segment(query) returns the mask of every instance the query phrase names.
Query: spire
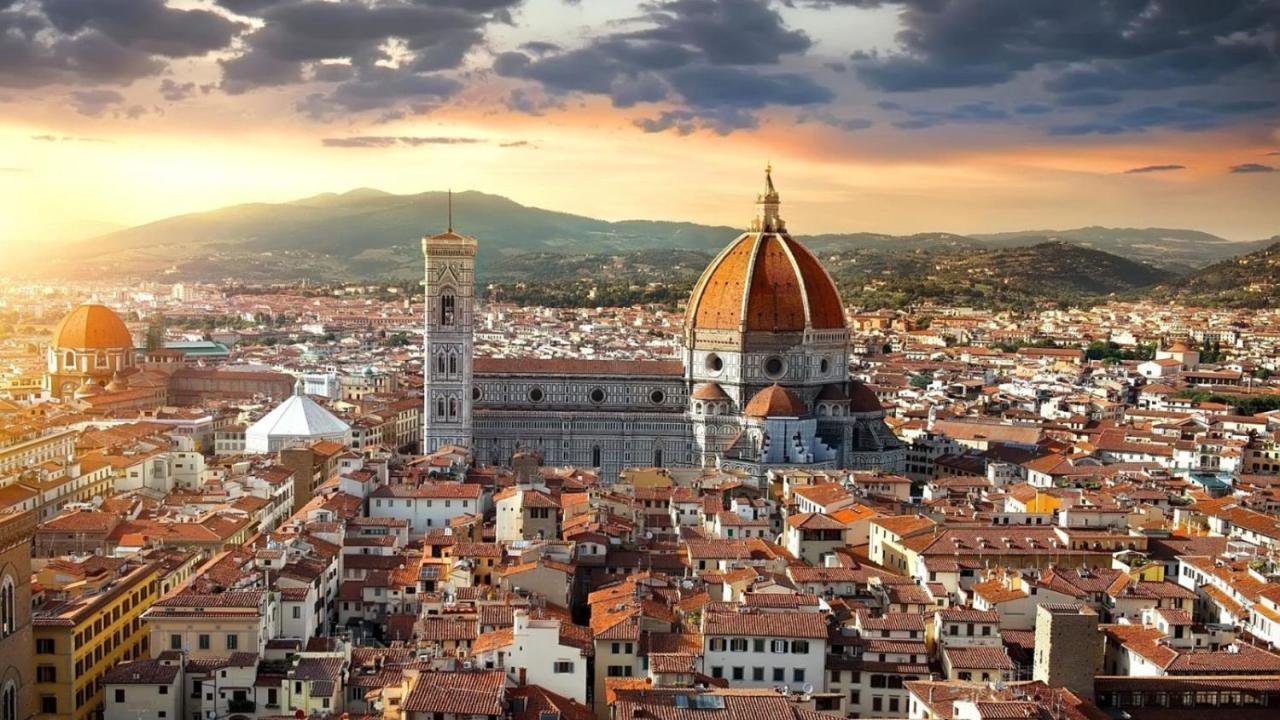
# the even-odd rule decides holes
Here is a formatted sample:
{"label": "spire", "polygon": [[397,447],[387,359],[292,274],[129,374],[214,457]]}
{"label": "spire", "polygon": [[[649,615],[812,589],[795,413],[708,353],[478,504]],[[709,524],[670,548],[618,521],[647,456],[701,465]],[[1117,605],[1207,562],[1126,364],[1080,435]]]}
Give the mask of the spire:
{"label": "spire", "polygon": [[786,231],[785,223],[779,215],[780,197],[774,185],[772,178],[772,166],[770,162],[766,167],[764,192],[757,197],[758,213],[752,225],[751,230],[756,232],[777,233]]}
{"label": "spire", "polygon": [[448,189],[448,222],[447,231],[452,234],[453,231],[453,217],[452,194],[451,188]]}

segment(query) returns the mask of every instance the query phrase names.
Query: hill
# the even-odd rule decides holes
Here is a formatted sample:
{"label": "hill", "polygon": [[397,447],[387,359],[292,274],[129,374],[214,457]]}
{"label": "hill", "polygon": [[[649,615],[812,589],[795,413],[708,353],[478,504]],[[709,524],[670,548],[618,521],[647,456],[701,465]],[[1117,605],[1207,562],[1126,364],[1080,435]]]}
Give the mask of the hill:
{"label": "hill", "polygon": [[1177,283],[1167,283],[1153,290],[1154,296],[1191,305],[1239,308],[1271,308],[1280,306],[1280,239],[1273,238],[1272,244],[1253,253],[1220,262],[1180,278]]}
{"label": "hill", "polygon": [[1013,309],[1048,304],[1069,304],[1098,301],[1112,295],[1125,294],[1173,279],[1173,272],[1103,252],[1063,242],[1045,242],[1031,246],[974,251],[957,249],[947,253],[920,250],[879,255],[862,251],[829,253],[822,258],[840,286],[846,301],[869,307],[900,307],[926,301],[1001,309]]}
{"label": "hill", "polygon": [[[421,276],[420,236],[447,225],[447,193],[400,195],[365,188],[343,193],[326,193],[283,203],[250,203],[169,218],[50,250],[39,247],[40,263],[10,262],[8,272],[39,272],[42,277],[92,278],[104,275],[254,283],[312,281],[415,280]],[[1155,271],[1182,273],[1256,247],[1258,243],[1235,243],[1192,230],[1089,227],[1062,231],[1029,231],[973,236],[934,232],[903,236],[874,233],[842,233],[801,236],[854,297],[865,296],[867,304],[898,305],[930,298],[1003,305],[1124,293],[1169,278]],[[460,229],[481,239],[477,276],[505,298],[541,298],[572,304],[636,298],[663,301],[686,291],[711,256],[741,231],[737,228],[650,220],[608,221],[525,206],[503,197],[473,191],[454,194],[454,217]]]}
{"label": "hill", "polygon": [[1184,272],[1228,258],[1251,252],[1267,245],[1272,241],[1235,242],[1204,232],[1182,229],[1158,228],[1111,228],[1091,226],[1065,230],[1036,230],[974,235],[973,238],[993,247],[1016,247],[1056,241],[1061,241],[1122,256],[1164,267],[1177,272]]}

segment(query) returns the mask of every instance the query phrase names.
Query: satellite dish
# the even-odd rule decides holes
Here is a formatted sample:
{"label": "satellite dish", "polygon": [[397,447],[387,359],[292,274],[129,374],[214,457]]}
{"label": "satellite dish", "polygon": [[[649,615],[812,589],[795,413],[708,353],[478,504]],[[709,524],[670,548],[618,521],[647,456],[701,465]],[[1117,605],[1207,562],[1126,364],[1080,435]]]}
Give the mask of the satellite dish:
{"label": "satellite dish", "polygon": [[814,686],[810,683],[806,683],[803,687],[803,693],[807,695],[812,694],[814,690]]}

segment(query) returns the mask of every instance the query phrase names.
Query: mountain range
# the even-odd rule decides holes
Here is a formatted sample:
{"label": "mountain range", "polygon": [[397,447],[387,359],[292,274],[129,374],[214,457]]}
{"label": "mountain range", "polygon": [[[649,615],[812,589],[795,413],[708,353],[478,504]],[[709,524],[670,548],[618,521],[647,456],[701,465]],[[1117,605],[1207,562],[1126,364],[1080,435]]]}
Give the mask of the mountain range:
{"label": "mountain range", "polygon": [[[215,281],[234,279],[244,282],[331,281],[419,278],[421,271],[419,237],[447,224],[449,197],[440,191],[399,196],[370,188],[338,194],[328,193],[282,203],[251,203],[173,217],[42,252],[41,275],[75,279],[117,275]],[[1280,238],[1238,243],[1206,233],[1186,229],[1086,227],[1067,230],[1035,230],[990,234],[925,233],[903,236],[865,232],[799,236],[846,286],[874,290],[907,283],[920,292],[941,287],[958,292],[967,284],[991,289],[981,296],[1011,299],[1107,295],[1152,286],[1264,248]],[[461,231],[481,239],[476,272],[484,283],[667,282],[683,285],[692,281],[708,259],[742,230],[733,227],[650,220],[609,221],[529,207],[500,196],[473,191],[453,194],[453,215]]]}

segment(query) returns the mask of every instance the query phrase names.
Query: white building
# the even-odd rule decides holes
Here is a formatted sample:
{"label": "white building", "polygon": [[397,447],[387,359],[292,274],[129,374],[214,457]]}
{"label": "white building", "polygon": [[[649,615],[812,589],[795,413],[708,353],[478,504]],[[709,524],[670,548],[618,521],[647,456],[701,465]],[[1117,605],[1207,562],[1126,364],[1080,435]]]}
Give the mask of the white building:
{"label": "white building", "polygon": [[813,691],[824,692],[826,683],[824,669],[828,632],[826,615],[817,613],[767,613],[745,612],[727,613],[707,612],[703,620],[704,650],[704,668],[712,677],[726,679],[733,688],[773,688],[785,684],[798,689],[812,686]]}
{"label": "white building", "polygon": [[321,406],[302,392],[302,382],[295,386],[295,394],[248,428],[245,434],[245,451],[251,453],[274,453],[283,448],[323,440],[330,440],[346,445],[351,444],[351,429],[349,425]]}
{"label": "white building", "polygon": [[376,518],[394,518],[404,520],[409,523],[411,533],[417,534],[424,533],[434,528],[447,528],[451,519],[463,514],[482,513],[488,509],[489,497],[478,484],[427,482],[420,485],[383,485],[371,494],[369,502],[369,516]]}

